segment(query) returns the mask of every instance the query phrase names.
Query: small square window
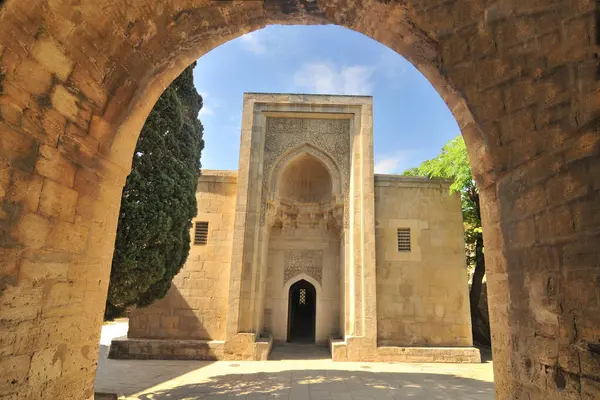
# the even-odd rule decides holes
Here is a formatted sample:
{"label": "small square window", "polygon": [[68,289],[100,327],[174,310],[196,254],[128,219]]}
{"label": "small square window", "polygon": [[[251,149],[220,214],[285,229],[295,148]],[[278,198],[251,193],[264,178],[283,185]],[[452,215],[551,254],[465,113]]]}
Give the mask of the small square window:
{"label": "small square window", "polygon": [[397,246],[398,252],[407,252],[411,251],[411,247],[410,228],[398,228],[397,231]]}
{"label": "small square window", "polygon": [[205,221],[195,222],[194,243],[194,245],[205,245],[207,244],[208,232],[208,222]]}

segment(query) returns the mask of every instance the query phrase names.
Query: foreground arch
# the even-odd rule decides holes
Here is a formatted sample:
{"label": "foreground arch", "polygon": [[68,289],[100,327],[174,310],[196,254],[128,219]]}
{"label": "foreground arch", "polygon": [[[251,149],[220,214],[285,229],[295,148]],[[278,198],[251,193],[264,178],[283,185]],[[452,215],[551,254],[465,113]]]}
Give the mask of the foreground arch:
{"label": "foreground arch", "polygon": [[447,103],[461,127],[481,194],[493,337],[497,399],[592,398],[600,396],[600,360],[590,345],[599,342],[600,220],[600,156],[597,48],[593,0],[540,1],[418,0],[293,0],[235,1],[183,0],[161,4],[147,0],[128,2],[117,0],[4,0],[0,5],[0,277],[0,395],[8,397],[91,399],[99,333],[103,313],[121,193],[140,128],[159,95],[184,68],[207,51],[242,34],[275,23],[299,24],[334,23],[366,34],[405,56],[427,77]]}

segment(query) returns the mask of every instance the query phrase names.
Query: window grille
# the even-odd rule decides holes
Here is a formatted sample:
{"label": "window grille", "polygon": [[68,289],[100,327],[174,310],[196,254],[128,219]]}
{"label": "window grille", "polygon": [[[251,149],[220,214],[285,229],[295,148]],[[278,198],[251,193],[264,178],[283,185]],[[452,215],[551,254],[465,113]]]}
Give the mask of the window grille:
{"label": "window grille", "polygon": [[299,304],[306,304],[306,289],[302,288],[301,290],[300,288]]}
{"label": "window grille", "polygon": [[402,252],[411,251],[410,228],[398,228],[397,231],[397,248],[399,252]]}
{"label": "window grille", "polygon": [[208,232],[208,222],[203,221],[201,222],[196,222],[195,226],[194,239],[194,245],[205,245],[207,244]]}

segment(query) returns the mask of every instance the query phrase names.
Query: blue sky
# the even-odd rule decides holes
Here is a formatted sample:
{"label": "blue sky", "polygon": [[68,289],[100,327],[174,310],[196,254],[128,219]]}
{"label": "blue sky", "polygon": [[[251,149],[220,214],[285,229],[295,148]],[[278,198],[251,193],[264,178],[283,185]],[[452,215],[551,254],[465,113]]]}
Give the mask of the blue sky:
{"label": "blue sky", "polygon": [[373,95],[374,101],[374,145],[376,173],[399,173],[437,155],[444,144],[460,133],[457,123],[440,96],[424,77],[405,59],[385,46],[359,33],[338,26],[271,26],[231,41],[213,50],[200,58],[194,71],[195,85],[204,98],[204,107],[199,116],[204,126],[204,137],[206,144],[201,161],[204,169],[237,169],[239,148],[243,92],[274,92]]}

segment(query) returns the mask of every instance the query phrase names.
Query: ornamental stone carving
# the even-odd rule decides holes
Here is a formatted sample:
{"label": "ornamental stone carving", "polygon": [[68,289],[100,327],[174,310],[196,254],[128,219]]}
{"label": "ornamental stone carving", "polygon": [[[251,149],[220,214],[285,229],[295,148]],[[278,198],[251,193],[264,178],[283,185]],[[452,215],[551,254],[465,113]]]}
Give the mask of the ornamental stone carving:
{"label": "ornamental stone carving", "polygon": [[308,250],[290,249],[288,250],[284,250],[284,277],[283,284],[299,274],[304,273],[314,279],[320,284],[322,284],[322,274],[323,254],[323,250]]}
{"label": "ornamental stone carving", "polygon": [[336,177],[332,176],[335,181],[333,191],[345,204],[344,208],[347,213],[349,181],[350,151],[350,128],[351,124],[349,119],[267,117],[266,121],[264,153],[263,158],[263,184],[260,220],[261,227],[265,225],[267,202],[274,188],[268,180],[273,176],[274,168],[286,162],[280,162],[283,157],[287,159],[305,151],[309,152],[313,151],[322,155],[318,157]]}

